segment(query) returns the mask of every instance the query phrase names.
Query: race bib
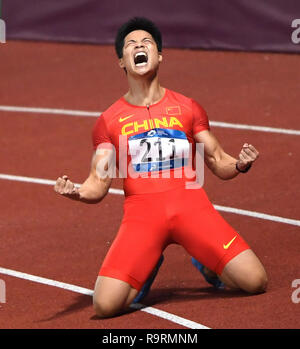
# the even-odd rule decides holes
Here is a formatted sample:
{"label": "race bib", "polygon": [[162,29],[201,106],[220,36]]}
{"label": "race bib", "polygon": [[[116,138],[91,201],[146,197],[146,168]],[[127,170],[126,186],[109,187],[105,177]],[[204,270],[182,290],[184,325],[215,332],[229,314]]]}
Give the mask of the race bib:
{"label": "race bib", "polygon": [[132,136],[128,139],[129,151],[132,160],[131,162],[133,167],[136,172],[148,172],[166,170],[182,167],[188,164],[189,152],[189,143],[184,132],[178,130],[157,128],[143,133]]}

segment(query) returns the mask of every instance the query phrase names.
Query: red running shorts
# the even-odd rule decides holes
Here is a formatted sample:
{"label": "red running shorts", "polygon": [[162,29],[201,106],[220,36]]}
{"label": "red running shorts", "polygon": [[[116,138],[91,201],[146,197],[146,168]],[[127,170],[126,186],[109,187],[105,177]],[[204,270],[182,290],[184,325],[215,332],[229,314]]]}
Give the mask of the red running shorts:
{"label": "red running shorts", "polygon": [[220,275],[228,262],[243,251],[250,248],[242,238],[222,217],[212,205],[203,189],[189,189],[181,188],[155,193],[130,195],[125,198],[124,207],[124,215],[117,235],[99,271],[99,275],[118,279],[126,282],[139,291],[151,273],[164,250],[170,243],[179,244],[192,256],[211,270]]}

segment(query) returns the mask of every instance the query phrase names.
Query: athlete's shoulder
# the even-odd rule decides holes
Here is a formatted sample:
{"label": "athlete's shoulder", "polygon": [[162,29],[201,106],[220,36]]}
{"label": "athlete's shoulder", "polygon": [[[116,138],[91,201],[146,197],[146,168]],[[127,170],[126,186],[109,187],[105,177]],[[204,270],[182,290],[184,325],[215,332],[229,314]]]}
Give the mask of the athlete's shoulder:
{"label": "athlete's shoulder", "polygon": [[210,129],[208,117],[206,112],[202,105],[194,99],[177,92],[169,90],[169,94],[173,100],[175,103],[175,101],[182,106],[183,104],[185,107],[187,111],[188,109],[193,120],[193,130],[194,134],[201,131]]}
{"label": "athlete's shoulder", "polygon": [[98,119],[102,119],[105,123],[108,129],[112,127],[114,128],[115,123],[120,117],[121,116],[128,112],[128,107],[124,101],[124,97],[121,97],[102,112]]}
{"label": "athlete's shoulder", "polygon": [[196,100],[193,98],[171,90],[169,90],[169,94],[173,100],[178,102],[179,103],[183,104],[189,109],[193,111],[196,109],[201,109],[204,113],[205,111],[205,110],[201,103],[200,103]]}
{"label": "athlete's shoulder", "polygon": [[169,96],[169,98],[174,102],[172,103],[177,103],[184,106],[189,110],[192,111],[196,108],[200,108],[203,109],[201,105],[195,99],[191,97],[189,97],[183,94],[172,90],[168,90]]}
{"label": "athlete's shoulder", "polygon": [[184,95],[183,94],[176,91],[170,90],[168,90],[169,98],[172,99],[173,99],[174,103],[176,100],[176,102],[185,104],[190,105],[192,103],[192,99],[191,98]]}
{"label": "athlete's shoulder", "polygon": [[122,105],[122,98],[120,98],[112,104],[103,111],[100,116],[104,118],[107,121],[113,117],[118,111],[119,110],[121,105]]}

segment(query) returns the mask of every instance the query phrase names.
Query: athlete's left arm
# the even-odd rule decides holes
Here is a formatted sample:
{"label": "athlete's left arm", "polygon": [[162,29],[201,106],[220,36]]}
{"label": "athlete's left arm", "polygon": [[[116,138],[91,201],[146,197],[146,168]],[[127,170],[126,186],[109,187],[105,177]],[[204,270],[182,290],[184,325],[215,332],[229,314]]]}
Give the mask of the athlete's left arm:
{"label": "athlete's left arm", "polygon": [[235,177],[240,173],[236,168],[236,164],[241,171],[247,170],[258,157],[259,153],[253,145],[245,143],[240,151],[239,158],[237,159],[226,153],[222,147],[217,139],[210,130],[205,130],[197,133],[194,137],[196,143],[204,143],[204,151],[205,163],[214,174],[218,177],[224,180],[230,179]]}

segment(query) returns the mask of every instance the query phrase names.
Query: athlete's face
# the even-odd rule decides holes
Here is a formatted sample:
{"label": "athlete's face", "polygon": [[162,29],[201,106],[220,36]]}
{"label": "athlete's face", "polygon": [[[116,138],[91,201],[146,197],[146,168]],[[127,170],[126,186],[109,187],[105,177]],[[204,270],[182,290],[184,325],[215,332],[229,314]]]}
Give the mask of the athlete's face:
{"label": "athlete's face", "polygon": [[148,32],[141,30],[137,30],[128,34],[124,39],[123,56],[119,61],[120,68],[125,68],[128,74],[139,75],[143,76],[153,72],[157,71],[159,64],[162,60],[162,56],[158,51],[156,43],[152,36]]}

